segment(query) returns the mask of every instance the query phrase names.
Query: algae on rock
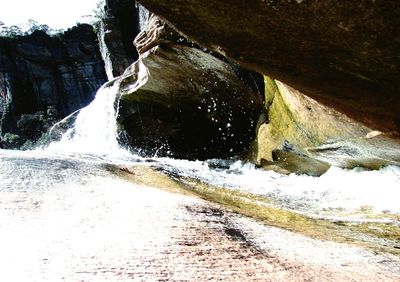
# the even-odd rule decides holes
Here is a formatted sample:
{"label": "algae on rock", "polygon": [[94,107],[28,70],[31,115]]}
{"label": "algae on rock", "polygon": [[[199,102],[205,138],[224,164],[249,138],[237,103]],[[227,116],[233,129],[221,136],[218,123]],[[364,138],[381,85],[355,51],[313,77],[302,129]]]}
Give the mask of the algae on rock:
{"label": "algae on rock", "polygon": [[274,150],[279,149],[296,152],[301,159],[306,156],[320,160],[339,167],[350,168],[358,166],[374,169],[390,164],[400,164],[400,145],[392,140],[334,110],[323,105],[281,82],[274,80],[265,76],[265,106],[267,113],[267,117],[260,120],[257,131],[256,162],[269,166],[277,159],[272,158]]}

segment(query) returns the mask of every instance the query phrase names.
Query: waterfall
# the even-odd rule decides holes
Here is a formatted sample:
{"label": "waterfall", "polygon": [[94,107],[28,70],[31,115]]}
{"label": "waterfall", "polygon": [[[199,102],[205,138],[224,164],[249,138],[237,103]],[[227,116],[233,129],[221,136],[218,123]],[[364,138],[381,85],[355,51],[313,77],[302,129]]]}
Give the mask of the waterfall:
{"label": "waterfall", "polygon": [[76,118],[74,125],[63,134],[61,140],[57,142],[53,142],[47,149],[60,151],[60,150],[107,155],[122,150],[118,143],[117,124],[116,120],[118,115],[119,93],[119,83],[115,81],[104,84],[98,91],[95,98],[87,107],[80,110]]}
{"label": "waterfall", "polygon": [[[57,131],[69,124],[71,119],[76,116],[74,123],[70,128],[63,133],[60,140],[52,143],[45,150],[61,152],[71,152],[92,154],[103,156],[128,155],[128,152],[121,147],[118,142],[118,129],[117,120],[121,93],[129,92],[133,93],[147,82],[148,76],[148,70],[140,59],[134,64],[135,70],[133,73],[129,72],[105,84],[98,90],[95,98],[88,106],[72,114],[52,127],[52,132]],[[129,82],[125,87],[124,84],[126,78]]]}
{"label": "waterfall", "polygon": [[145,30],[148,24],[148,21],[150,17],[150,12],[144,7],[138,3],[136,3],[136,4],[138,11],[138,18],[139,32],[141,32]]}
{"label": "waterfall", "polygon": [[[126,93],[133,93],[139,88],[147,82],[148,74],[147,69],[140,58],[126,70],[124,74],[114,78],[113,71],[113,64],[105,39],[106,28],[101,21],[100,36],[100,43],[101,51],[105,64],[107,75],[110,81],[101,87],[98,91],[95,98],[90,105],[70,115],[52,127],[50,135],[62,136],[60,140],[49,145],[46,150],[61,152],[66,152],[87,153],[97,155],[114,155],[126,151],[118,144],[118,130],[117,121],[120,96]],[[137,3],[138,23],[140,31],[145,29],[150,14],[149,11]]]}
{"label": "waterfall", "polygon": [[105,69],[107,77],[110,80],[114,78],[113,69],[113,63],[111,59],[111,55],[109,50],[105,41],[107,31],[106,30],[105,23],[102,21],[100,21],[100,25],[98,37],[99,45],[101,53],[102,58],[104,62]]}

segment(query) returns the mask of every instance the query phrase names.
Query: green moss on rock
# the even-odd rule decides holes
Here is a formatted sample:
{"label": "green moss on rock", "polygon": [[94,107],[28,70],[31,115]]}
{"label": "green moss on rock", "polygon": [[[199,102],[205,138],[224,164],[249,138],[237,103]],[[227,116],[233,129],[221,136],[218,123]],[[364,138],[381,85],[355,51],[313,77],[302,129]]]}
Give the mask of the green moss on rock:
{"label": "green moss on rock", "polygon": [[[272,169],[277,166],[289,172],[306,173],[302,168],[298,170],[299,166],[292,164],[287,164],[283,167],[275,161],[272,154],[273,150],[286,150],[298,155],[296,162],[304,156],[309,160],[316,159],[339,167],[352,168],[359,166],[371,169],[377,169],[389,164],[400,164],[400,144],[380,134],[371,134],[375,131],[358,123],[344,115],[307,97],[300,92],[284,84],[269,77],[265,76],[265,117],[260,118],[257,129],[257,140],[254,154],[257,164],[263,163],[266,168]],[[310,173],[314,174],[311,169]]]}

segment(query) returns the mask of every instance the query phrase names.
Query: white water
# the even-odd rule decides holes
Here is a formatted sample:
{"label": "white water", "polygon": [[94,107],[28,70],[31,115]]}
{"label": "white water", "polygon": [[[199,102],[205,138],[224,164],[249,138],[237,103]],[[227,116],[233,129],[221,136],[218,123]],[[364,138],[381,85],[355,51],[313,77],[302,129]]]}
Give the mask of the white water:
{"label": "white water", "polygon": [[[263,196],[269,197],[275,204],[307,214],[324,218],[358,220],[369,218],[374,215],[382,219],[385,218],[385,214],[400,214],[400,167],[389,166],[376,171],[370,171],[359,169],[347,170],[333,167],[320,177],[314,177],[292,174],[288,176],[269,171],[265,171],[258,169],[252,164],[235,161],[212,160],[204,162],[194,162],[182,160],[159,159],[164,169],[178,175],[195,178],[207,183],[217,186]],[[212,168],[216,166],[223,166],[223,169]]]}
{"label": "white water", "polygon": [[[178,177],[191,177],[210,184],[264,196],[272,200],[272,204],[312,216],[335,220],[364,221],[381,221],[400,225],[400,167],[387,167],[378,171],[348,170],[332,168],[320,178],[294,175],[286,176],[257,169],[251,164],[225,160],[193,161],[158,158],[144,159],[134,155],[121,148],[117,141],[117,83],[113,86],[100,89],[93,103],[80,111],[73,128],[67,131],[59,142],[51,144],[48,148],[34,151],[18,151],[0,150],[0,264],[3,268],[0,272],[0,281],[125,281],[140,277],[160,278],[157,268],[162,268],[175,251],[177,256],[169,260],[182,273],[188,272],[180,265],[192,257],[192,251],[186,251],[186,258],[177,251],[182,251],[179,242],[193,241],[194,235],[178,242],[171,241],[179,228],[184,229],[187,223],[196,223],[192,217],[182,217],[188,207],[199,205],[197,200],[126,182],[109,172],[106,165],[111,163],[124,167],[132,165],[150,165]],[[290,249],[303,254],[311,252],[308,247],[304,248],[304,241],[293,243],[291,237],[285,237],[277,248],[285,250],[286,240],[291,242]],[[326,261],[319,257],[321,247],[315,247],[315,241],[310,241],[315,250],[310,255],[317,261]],[[229,254],[218,242],[217,246],[222,254],[215,260],[220,264]],[[203,258],[198,265],[188,264],[190,269],[197,275],[199,269],[205,271]],[[264,237],[267,254],[271,249],[271,234]],[[331,247],[323,250],[330,258],[335,250],[337,254],[342,253]],[[215,231],[208,222],[203,224],[213,230],[211,242],[215,242]],[[257,227],[255,234],[256,239],[266,231]],[[212,245],[208,242],[203,244],[208,249]],[[188,228],[198,236],[197,229]],[[239,260],[240,266],[246,261]],[[343,258],[337,255],[342,263]]]}
{"label": "white water", "polygon": [[[258,169],[253,165],[236,161],[212,160],[204,162],[196,161],[178,160],[166,158],[153,158],[150,164],[175,175],[194,178],[209,184],[263,196],[270,198],[274,204],[314,216],[328,218],[356,220],[375,219],[393,221],[393,218],[400,215],[400,168],[392,166],[384,168],[378,171],[365,171],[360,169],[348,170],[332,168],[325,174],[318,178],[301,175],[291,175],[287,176]],[[16,160],[24,156],[33,159],[44,156],[49,159],[56,158],[71,158],[85,162],[89,160],[104,163],[115,163],[127,166],[139,163],[143,163],[143,159],[121,148],[117,141],[118,91],[119,84],[115,80],[107,86],[103,86],[98,92],[94,101],[88,106],[80,111],[74,126],[67,131],[59,142],[52,143],[48,148],[39,150],[35,152],[19,152]],[[137,82],[131,92],[140,87],[146,80],[148,75],[144,66],[142,66]],[[7,180],[7,174],[3,173],[0,179],[0,185],[4,185]],[[2,150],[0,154],[5,157],[16,153]],[[7,169],[0,164],[0,170]],[[47,180],[42,179],[44,186]]]}
{"label": "white water", "polygon": [[[186,281],[226,280],[245,281],[252,280],[293,281],[297,280],[364,281],[397,281],[400,261],[398,257],[386,255],[380,256],[368,251],[346,245],[312,239],[282,229],[264,226],[249,219],[223,211],[198,199],[133,184],[115,176],[104,168],[104,160],[88,160],[84,157],[72,156],[54,156],[53,152],[39,151],[24,152],[0,150],[0,281],[14,282],[29,281],[143,281],[173,280]],[[248,241],[242,242],[225,235],[227,230],[239,230]],[[200,162],[173,161],[184,168],[196,167]],[[160,165],[166,167],[168,160],[161,160]],[[288,279],[287,273],[293,273]]]}
{"label": "white water", "polygon": [[102,156],[122,156],[128,153],[118,144],[117,137],[117,122],[119,97],[118,96],[119,84],[115,82],[111,86],[105,85],[99,89],[94,100],[86,107],[80,110],[73,127],[67,130],[63,135],[60,141],[51,143],[46,150],[57,153],[64,153],[69,152],[87,154]]}

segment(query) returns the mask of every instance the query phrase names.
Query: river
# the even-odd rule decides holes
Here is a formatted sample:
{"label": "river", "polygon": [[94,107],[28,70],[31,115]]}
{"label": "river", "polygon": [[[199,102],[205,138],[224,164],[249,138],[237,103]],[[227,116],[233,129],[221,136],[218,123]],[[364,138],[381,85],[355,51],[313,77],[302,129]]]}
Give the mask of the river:
{"label": "river", "polygon": [[336,281],[350,280],[359,281],[380,280],[395,281],[400,279],[400,257],[389,254],[379,254],[354,246],[313,239],[281,229],[264,225],[198,198],[166,191],[127,181],[109,170],[109,166],[124,167],[151,167],[175,177],[189,178],[212,185],[269,198],[272,205],[314,218],[360,222],[376,221],[399,226],[400,167],[389,166],[378,171],[331,169],[321,177],[291,175],[287,176],[261,170],[252,165],[235,159],[225,160],[192,161],[153,157],[143,158],[120,147],[116,138],[116,113],[117,88],[111,85],[100,89],[94,101],[79,113],[74,126],[64,134],[62,139],[45,148],[29,151],[0,150],[0,281],[60,281],[209,280],[319,281],[323,280]]}

